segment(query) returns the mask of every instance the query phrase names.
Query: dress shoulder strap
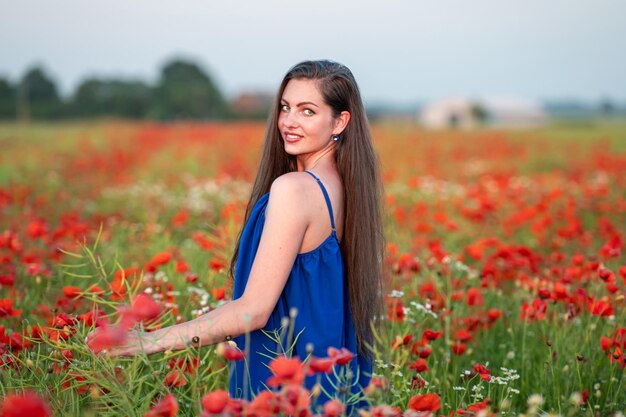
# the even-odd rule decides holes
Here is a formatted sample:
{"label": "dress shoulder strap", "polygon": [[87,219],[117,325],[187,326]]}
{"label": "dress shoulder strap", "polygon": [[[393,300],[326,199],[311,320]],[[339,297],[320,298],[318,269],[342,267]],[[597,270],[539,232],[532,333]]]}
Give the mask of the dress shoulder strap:
{"label": "dress shoulder strap", "polygon": [[306,170],[303,172],[306,172],[316,179],[324,195],[325,201],[326,201],[330,217],[333,232],[337,230],[335,228],[334,217],[331,202],[328,194],[324,186],[318,177],[311,172]]}

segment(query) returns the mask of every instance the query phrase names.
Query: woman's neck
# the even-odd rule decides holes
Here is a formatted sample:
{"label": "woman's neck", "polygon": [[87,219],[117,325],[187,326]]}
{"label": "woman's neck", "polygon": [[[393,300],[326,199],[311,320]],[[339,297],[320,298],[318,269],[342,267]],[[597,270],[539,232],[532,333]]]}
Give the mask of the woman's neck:
{"label": "woman's neck", "polygon": [[317,153],[313,155],[301,156],[299,154],[296,158],[297,168],[298,171],[311,170],[318,168],[325,168],[335,165],[335,160],[334,155],[335,153],[333,148],[326,148]]}

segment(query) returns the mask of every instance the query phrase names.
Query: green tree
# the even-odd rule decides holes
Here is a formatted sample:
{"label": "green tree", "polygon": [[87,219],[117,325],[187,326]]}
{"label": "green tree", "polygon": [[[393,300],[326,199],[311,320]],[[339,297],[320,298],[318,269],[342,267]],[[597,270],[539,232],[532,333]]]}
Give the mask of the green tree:
{"label": "green tree", "polygon": [[27,120],[31,117],[34,118],[54,118],[62,115],[62,103],[59,97],[55,83],[48,76],[41,67],[35,67],[27,71],[19,84],[18,93],[19,110],[20,118]]}
{"label": "green tree", "polygon": [[176,60],[165,65],[162,70],[160,80],[154,91],[154,98],[150,113],[152,117],[163,119],[176,119],[185,118],[202,119],[212,119],[225,117],[227,107],[224,98],[210,77],[196,64],[180,60]]}
{"label": "green tree", "polygon": [[604,116],[611,116],[615,114],[616,112],[617,107],[613,101],[610,98],[606,97],[601,100],[599,107],[600,109],[600,113]]}
{"label": "green tree", "polygon": [[92,78],[83,81],[78,87],[72,99],[71,110],[73,115],[81,117],[114,116],[129,118],[142,118],[146,116],[150,106],[152,91],[150,87],[141,81],[103,80]]}
{"label": "green tree", "polygon": [[0,119],[14,119],[16,116],[16,93],[15,88],[8,80],[4,78],[0,78]]}
{"label": "green tree", "polygon": [[488,120],[490,116],[489,112],[485,106],[478,102],[474,102],[471,106],[470,111],[473,118],[480,124],[485,124]]}

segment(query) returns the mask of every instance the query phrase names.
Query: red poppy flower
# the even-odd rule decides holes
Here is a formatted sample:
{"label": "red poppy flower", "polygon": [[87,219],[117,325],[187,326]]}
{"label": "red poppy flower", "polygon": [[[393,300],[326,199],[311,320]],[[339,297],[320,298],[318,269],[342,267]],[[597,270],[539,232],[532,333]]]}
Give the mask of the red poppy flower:
{"label": "red poppy flower", "polygon": [[335,362],[332,358],[318,358],[312,356],[309,360],[308,364],[308,368],[307,375],[313,375],[317,373],[328,373],[332,372],[332,368]]}
{"label": "red poppy flower", "polygon": [[198,275],[193,273],[185,273],[185,281],[189,283],[196,283],[198,280]]}
{"label": "red poppy flower", "polygon": [[616,329],[613,336],[613,344],[622,348],[622,349],[626,349],[626,328],[622,327],[621,327],[617,329]]}
{"label": "red poppy flower", "polygon": [[412,377],[411,384],[411,389],[415,390],[419,390],[425,387],[426,383],[425,379],[418,374],[416,374]]}
{"label": "red poppy flower", "polygon": [[181,209],[180,211],[176,213],[172,219],[172,225],[175,227],[179,227],[184,225],[187,221],[189,216],[189,212],[185,209]]}
{"label": "red poppy flower", "polygon": [[11,394],[5,397],[0,407],[0,416],[5,417],[47,417],[51,415],[51,411],[49,406],[46,401],[37,394],[33,392],[28,391],[22,394]]}
{"label": "red poppy flower", "polygon": [[327,350],[328,356],[334,360],[336,364],[342,366],[347,364],[354,358],[354,354],[344,347],[339,350],[333,347],[329,347]]}
{"label": "red poppy flower", "polygon": [[196,232],[192,234],[192,236],[193,240],[197,243],[199,247],[207,251],[213,249],[214,243],[207,237],[200,232]]}
{"label": "red poppy flower", "polygon": [[42,220],[38,219],[31,222],[27,227],[27,233],[30,238],[34,239],[42,237],[47,234],[47,224]]}
{"label": "red poppy flower", "polygon": [[134,297],[131,306],[132,312],[134,316],[137,321],[146,321],[154,319],[159,316],[161,312],[161,308],[151,296],[145,293],[140,293]]}
{"label": "red poppy flower", "polygon": [[0,285],[9,286],[13,286],[15,283],[15,273],[13,272],[8,272],[10,273],[0,274]]}
{"label": "red poppy flower", "polygon": [[460,355],[464,353],[466,349],[466,344],[458,341],[453,344],[452,349],[453,353],[457,355]]}
{"label": "red poppy flower", "polygon": [[223,300],[225,297],[226,292],[225,288],[221,287],[217,287],[219,288],[211,288],[211,295],[217,300]]}
{"label": "red poppy flower", "polygon": [[96,328],[91,338],[86,342],[94,353],[98,353],[105,349],[107,350],[122,345],[126,342],[128,335],[127,329],[118,326],[114,327],[104,324],[101,326]]}
{"label": "red poppy flower", "polygon": [[22,314],[22,310],[17,310],[13,309],[14,300],[10,299],[0,299],[0,318],[5,317],[16,317]]}
{"label": "red poppy flower", "polygon": [[189,271],[189,269],[190,269],[188,265],[184,260],[180,259],[176,262],[176,272],[180,273],[184,273]]}
{"label": "red poppy flower", "polygon": [[471,244],[470,244],[465,247],[465,252],[471,257],[475,260],[479,260],[483,258],[484,249],[482,243],[483,242],[476,242]]}
{"label": "red poppy flower", "polygon": [[76,316],[67,314],[65,313],[58,313],[54,318],[52,322],[52,325],[57,328],[63,328],[67,326],[71,327],[78,323],[78,319]]}
{"label": "red poppy flower", "polygon": [[71,299],[78,298],[82,295],[83,290],[81,288],[74,286],[64,286],[62,290],[65,296],[66,297]]}
{"label": "red poppy flower", "polygon": [[422,338],[430,341],[435,340],[437,340],[444,333],[440,331],[439,332],[429,329],[425,329],[423,333],[423,334]]}
{"label": "red poppy flower", "polygon": [[615,281],[610,281],[605,284],[606,291],[612,294],[614,294],[619,291],[619,287],[615,284]]}
{"label": "red poppy flower", "polygon": [[207,394],[202,398],[201,402],[203,409],[209,413],[213,414],[217,414],[222,413],[228,404],[229,400],[229,395],[227,391],[221,390],[217,390]]}
{"label": "red poppy flower", "polygon": [[276,415],[280,410],[280,402],[275,393],[268,391],[261,391],[254,399],[245,410],[245,414],[248,416],[261,417],[271,417]]}
{"label": "red poppy flower", "polygon": [[589,304],[589,309],[592,315],[606,317],[610,316],[614,314],[614,310],[612,306],[606,301],[602,300],[595,300]]}
{"label": "red poppy flower", "polygon": [[471,339],[471,333],[465,329],[460,329],[456,331],[454,339],[460,341],[467,341]]}
{"label": "red poppy flower", "polygon": [[270,370],[273,372],[274,376],[268,378],[267,383],[269,387],[276,387],[285,384],[292,384],[301,385],[304,379],[304,370],[301,362],[298,357],[292,358],[288,358],[284,356],[279,356],[279,357],[271,361],[269,365]]}
{"label": "red poppy flower", "polygon": [[418,411],[430,411],[432,412],[441,409],[440,398],[437,394],[431,393],[427,394],[413,396],[409,401],[408,407],[413,410]]}
{"label": "red poppy flower", "polygon": [[373,376],[365,390],[366,394],[370,395],[378,391],[379,390],[386,390],[388,386],[388,383],[387,379],[383,377]]}
{"label": "red poppy flower", "polygon": [[502,317],[502,312],[500,309],[494,308],[490,308],[492,309],[489,309],[487,314],[490,322],[494,322]]}
{"label": "red poppy flower", "polygon": [[289,416],[308,417],[312,414],[310,413],[311,395],[307,389],[298,385],[288,385],[283,387],[279,394],[282,401],[282,413]]}
{"label": "red poppy flower", "polygon": [[337,417],[343,414],[345,408],[344,404],[340,401],[336,399],[333,399],[326,402],[323,407],[323,412],[326,417]]}
{"label": "red poppy flower", "polygon": [[178,409],[178,404],[176,399],[173,394],[168,394],[164,397],[143,416],[146,417],[173,417],[177,415]]}
{"label": "red poppy flower", "polygon": [[413,338],[413,334],[406,334],[408,335],[402,336],[398,335],[392,342],[392,349],[397,349],[400,347],[410,344]]}
{"label": "red poppy flower", "polygon": [[184,386],[188,383],[185,377],[183,372],[179,369],[174,369],[166,374],[164,382],[166,386],[170,387],[175,386],[177,387]]}
{"label": "red poppy flower", "polygon": [[238,361],[244,359],[244,352],[227,342],[223,342],[218,345],[216,349],[217,354],[224,357],[228,361]]}
{"label": "red poppy flower", "polygon": [[475,364],[474,365],[474,371],[479,374],[482,379],[486,381],[490,381],[491,379],[491,374],[490,376],[491,371],[484,366],[484,365],[477,363]]}
{"label": "red poppy flower", "polygon": [[99,286],[95,284],[91,284],[93,285],[89,286],[88,291],[97,296],[102,297],[104,294],[104,290]]}
{"label": "red poppy flower", "polygon": [[609,360],[613,363],[617,362],[618,363],[619,363],[622,368],[626,367],[626,358],[620,347],[615,347],[615,348],[611,354],[609,354]]}
{"label": "red poppy flower", "polygon": [[74,388],[77,394],[84,395],[88,393],[91,385],[85,383],[86,378],[79,373],[74,371],[70,371],[62,381],[62,388],[67,389]]}
{"label": "red poppy flower", "polygon": [[425,359],[421,358],[419,358],[410,365],[410,369],[414,369],[417,372],[428,372],[429,370]]}
{"label": "red poppy flower", "polygon": [[[245,408],[250,403],[244,399],[236,398],[230,398],[226,407],[226,411],[235,417],[241,417]],[[204,415],[200,417],[205,417]]]}
{"label": "red poppy flower", "polygon": [[220,258],[213,258],[209,263],[209,265],[214,272],[219,272],[227,266],[226,261]]}
{"label": "red poppy flower", "polygon": [[467,305],[470,306],[481,306],[483,303],[483,297],[479,289],[474,288],[470,288],[467,293]]}
{"label": "red poppy flower", "polygon": [[543,300],[537,298],[533,300],[532,304],[528,304],[528,302],[524,302],[521,307],[521,319],[527,321],[544,320],[546,315],[547,307],[547,302]]}
{"label": "red poppy flower", "polygon": [[537,293],[537,295],[541,300],[550,299],[551,297],[551,292],[546,288],[540,288]]}
{"label": "red poppy flower", "polygon": [[414,256],[405,253],[405,254],[400,255],[397,262],[394,266],[394,272],[400,274],[404,272],[419,272],[420,268],[418,263]]}
{"label": "red poppy flower", "polygon": [[451,293],[451,301],[458,302],[464,299],[464,292],[460,290],[456,290]]}
{"label": "red poppy flower", "polygon": [[79,321],[83,322],[87,326],[89,327],[94,325],[99,326],[105,323],[108,323],[108,319],[105,312],[101,310],[93,310],[82,314],[78,316]]}
{"label": "red poppy flower", "polygon": [[419,357],[424,359],[429,357],[432,354],[433,350],[431,346],[429,345],[424,345],[419,351]]}
{"label": "red poppy flower", "polygon": [[611,270],[605,267],[601,267],[599,268],[598,269],[598,275],[600,279],[606,282],[614,280],[615,276]]}
{"label": "red poppy flower", "polygon": [[172,254],[169,252],[161,252],[159,253],[158,253],[151,259],[150,264],[151,264],[155,266],[159,266],[167,264],[172,258]]}
{"label": "red poppy flower", "polygon": [[392,407],[385,404],[372,407],[370,411],[372,417],[401,417],[402,413],[401,409],[398,407]]}
{"label": "red poppy flower", "polygon": [[388,307],[388,320],[396,322],[403,322],[405,315],[405,309],[403,304],[401,300],[394,298],[393,301],[389,302]]}
{"label": "red poppy flower", "polygon": [[488,405],[491,401],[489,397],[488,397],[483,401],[477,402],[472,404],[468,406],[467,411],[474,413],[478,414],[477,413],[483,410],[487,410],[488,409]]}

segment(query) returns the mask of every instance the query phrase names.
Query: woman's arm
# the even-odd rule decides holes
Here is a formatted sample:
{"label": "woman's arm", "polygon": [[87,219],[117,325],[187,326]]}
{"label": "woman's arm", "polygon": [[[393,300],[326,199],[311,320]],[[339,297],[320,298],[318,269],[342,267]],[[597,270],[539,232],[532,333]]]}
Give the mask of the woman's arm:
{"label": "woman's arm", "polygon": [[111,350],[109,354],[115,356],[127,356],[142,352],[149,354],[162,351],[183,349],[191,345],[198,346],[212,344],[223,341],[229,336],[237,336],[264,327],[276,304],[284,287],[296,257],[300,249],[304,235],[310,220],[310,207],[303,195],[305,183],[301,173],[290,173],[280,177],[273,182],[265,215],[265,222],[259,245],[243,295],[239,298],[223,305],[193,320],[147,333],[131,332],[126,345]]}

